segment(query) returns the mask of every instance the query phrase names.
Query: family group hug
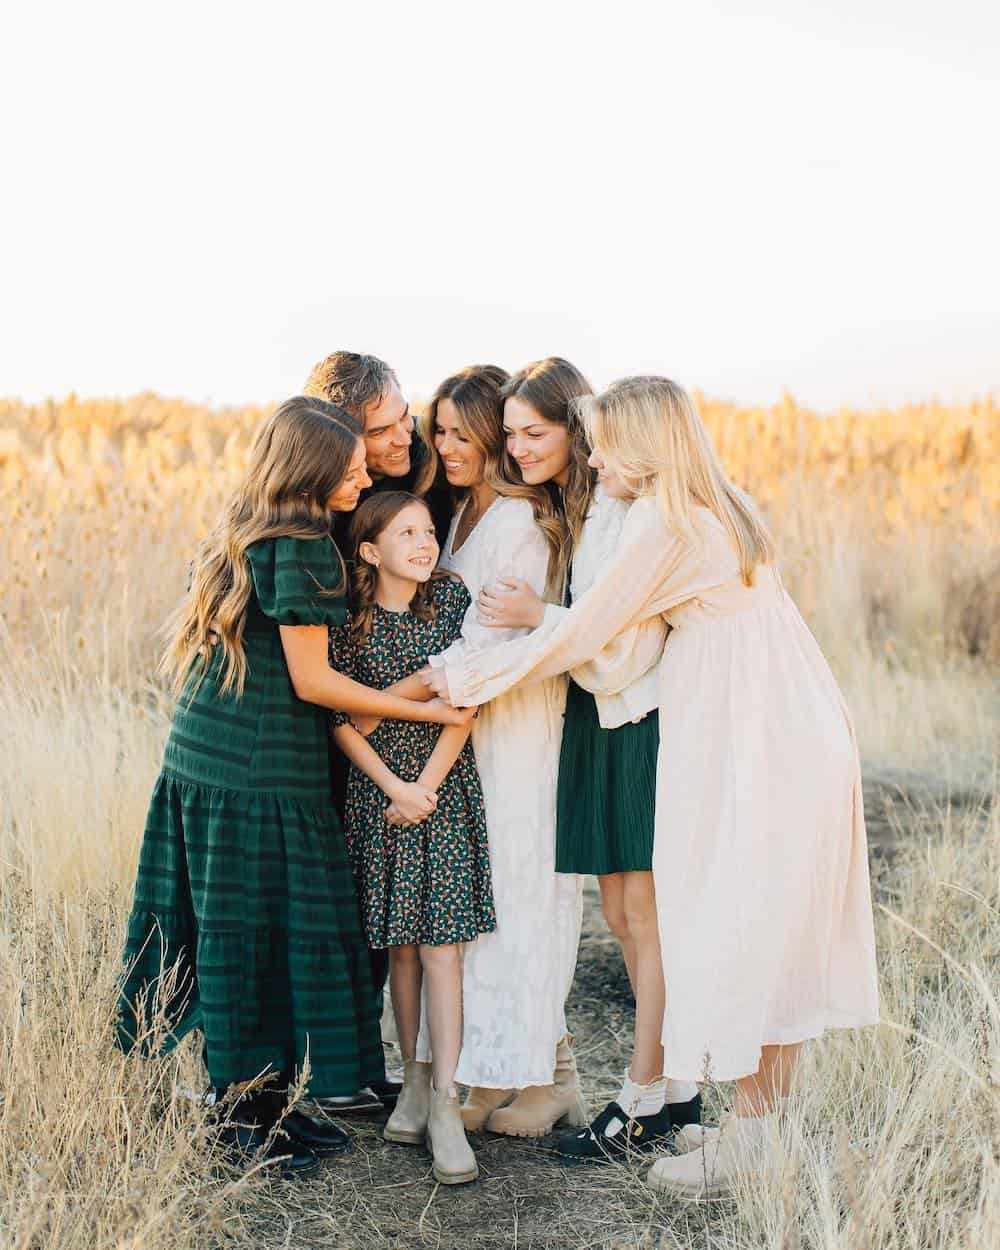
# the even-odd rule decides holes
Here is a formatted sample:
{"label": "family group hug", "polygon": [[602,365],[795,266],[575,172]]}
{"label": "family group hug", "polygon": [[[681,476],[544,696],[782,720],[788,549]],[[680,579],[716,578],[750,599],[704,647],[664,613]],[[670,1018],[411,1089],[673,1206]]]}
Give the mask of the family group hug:
{"label": "family group hug", "polygon": [[[336,1114],[389,1108],[385,1140],[428,1148],[438,1183],[474,1182],[479,1172],[470,1134],[557,1135],[553,1148],[566,1160],[636,1162],[655,1154],[647,1182],[662,1193],[699,1198],[775,1172],[801,1045],[827,1031],[878,1021],[874,932],[858,752],[849,712],[819,648],[781,582],[772,535],[752,501],[728,479],[690,395],[664,376],[627,377],[596,394],[578,368],[555,356],[510,374],[492,365],[466,367],[439,385],[417,430],[393,369],[373,356],[337,351],[257,431],[242,482],[194,559],[163,663],[178,699],[143,838],[124,955],[119,1026],[122,1047],[161,1050],[199,1029],[223,1147],[237,1159],[271,1158],[293,1176],[352,1144]],[[583,874],[594,874],[635,995],[635,1046],[618,1094],[604,1109],[585,1109],[565,1013],[580,939]],[[702,1124],[700,1082],[735,1082],[732,1110],[716,1128]],[[403,1062],[402,1083],[387,1074],[379,1019],[386,980]]]}

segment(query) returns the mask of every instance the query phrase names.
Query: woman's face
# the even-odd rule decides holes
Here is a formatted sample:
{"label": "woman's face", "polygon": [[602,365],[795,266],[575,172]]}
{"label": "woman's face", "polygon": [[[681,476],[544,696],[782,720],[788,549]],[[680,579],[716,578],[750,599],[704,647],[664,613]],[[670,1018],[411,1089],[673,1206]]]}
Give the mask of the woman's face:
{"label": "woman's face", "polygon": [[606,493],[615,498],[626,500],[635,499],[635,493],[618,473],[609,465],[600,452],[595,449],[588,458],[588,465],[598,471],[598,480]]}
{"label": "woman's face", "polygon": [[484,479],[485,457],[470,439],[458,408],[449,397],[438,401],[434,431],[434,443],[445,470],[449,484],[458,488],[469,488],[481,484]]}
{"label": "woman's face", "polygon": [[419,501],[402,508],[374,542],[361,544],[359,553],[364,559],[378,568],[381,575],[387,575],[405,581],[426,582],[434,570],[439,552],[434,525],[428,507]]}
{"label": "woman's face", "polygon": [[327,508],[331,511],[353,511],[357,504],[360,492],[372,484],[366,469],[366,450],[364,440],[358,439],[348,470],[341,482],[327,500]]}
{"label": "woman's face", "polygon": [[552,481],[564,487],[569,479],[570,451],[570,435],[567,427],[544,417],[517,395],[505,399],[503,426],[508,452],[517,464],[526,485],[537,485]]}

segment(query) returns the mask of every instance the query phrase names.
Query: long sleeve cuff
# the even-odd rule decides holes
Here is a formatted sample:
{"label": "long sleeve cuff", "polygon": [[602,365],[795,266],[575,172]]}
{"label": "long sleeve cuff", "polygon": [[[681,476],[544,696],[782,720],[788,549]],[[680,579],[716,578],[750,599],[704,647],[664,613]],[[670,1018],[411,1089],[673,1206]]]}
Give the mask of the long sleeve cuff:
{"label": "long sleeve cuff", "polygon": [[[485,684],[501,679],[524,658],[529,657],[561,624],[569,610],[557,604],[546,604],[542,622],[530,633],[504,642],[498,646],[476,647],[464,642],[457,642],[439,655],[431,658],[430,663],[444,672],[448,688],[448,697],[454,707],[476,706],[496,696],[492,693],[483,699],[482,690]],[[504,683],[504,690],[512,688],[516,681]]]}

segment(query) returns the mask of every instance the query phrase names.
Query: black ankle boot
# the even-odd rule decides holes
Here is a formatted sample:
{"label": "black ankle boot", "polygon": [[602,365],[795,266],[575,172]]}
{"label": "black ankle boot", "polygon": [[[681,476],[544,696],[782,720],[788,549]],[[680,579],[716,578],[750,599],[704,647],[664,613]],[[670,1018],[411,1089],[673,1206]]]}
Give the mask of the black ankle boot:
{"label": "black ankle boot", "polygon": [[216,1106],[219,1119],[219,1141],[234,1164],[245,1167],[264,1160],[278,1161],[282,1172],[291,1176],[305,1175],[318,1167],[319,1161],[316,1153],[305,1144],[275,1126],[284,1101],[283,1096],[270,1091],[262,1091],[242,1096],[231,1106]]}
{"label": "black ankle boot", "polygon": [[353,1148],[353,1141],[349,1134],[329,1119],[323,1114],[313,1115],[297,1107],[281,1117],[281,1128],[291,1141],[307,1148],[320,1156],[326,1156],[344,1153]]}

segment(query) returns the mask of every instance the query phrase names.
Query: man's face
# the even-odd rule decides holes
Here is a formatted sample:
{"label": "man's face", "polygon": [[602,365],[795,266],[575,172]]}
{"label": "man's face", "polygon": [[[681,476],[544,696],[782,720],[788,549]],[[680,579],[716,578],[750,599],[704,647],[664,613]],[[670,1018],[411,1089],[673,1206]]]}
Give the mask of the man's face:
{"label": "man's face", "polygon": [[365,427],[364,436],[368,472],[373,478],[405,476],[411,468],[410,447],[414,425],[408,406],[396,383],[392,382],[379,399],[367,405],[365,412]]}

